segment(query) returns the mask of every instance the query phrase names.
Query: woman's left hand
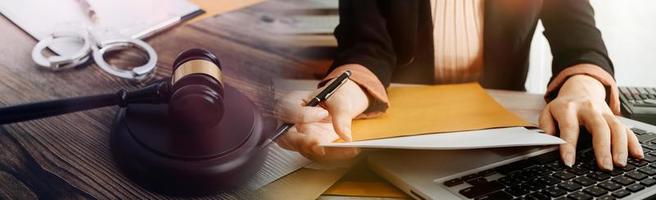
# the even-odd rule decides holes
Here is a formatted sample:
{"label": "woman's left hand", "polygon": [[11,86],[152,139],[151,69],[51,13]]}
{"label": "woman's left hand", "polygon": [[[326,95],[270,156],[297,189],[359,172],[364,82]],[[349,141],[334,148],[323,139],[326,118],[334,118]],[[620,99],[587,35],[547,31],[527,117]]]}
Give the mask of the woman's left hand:
{"label": "woman's left hand", "polygon": [[631,130],[621,123],[611,110],[605,100],[606,94],[605,88],[599,81],[592,77],[585,75],[576,75],[567,79],[560,89],[556,98],[545,106],[539,120],[540,128],[548,134],[555,135],[559,129],[559,136],[567,143],[560,145],[560,151],[561,157],[565,165],[571,166],[575,163],[576,151],[576,147],[580,126],[584,126],[592,136],[592,142],[594,153],[598,167],[605,170],[612,170],[614,166],[625,166],[629,155],[636,158],[643,158],[643,152],[640,144],[636,136]]}

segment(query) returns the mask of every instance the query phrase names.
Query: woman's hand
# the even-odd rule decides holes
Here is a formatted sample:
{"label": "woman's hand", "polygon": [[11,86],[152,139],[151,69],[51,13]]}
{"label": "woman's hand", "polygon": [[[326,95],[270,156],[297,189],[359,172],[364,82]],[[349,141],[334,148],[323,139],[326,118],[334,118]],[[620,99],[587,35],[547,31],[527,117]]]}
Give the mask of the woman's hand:
{"label": "woman's hand", "polygon": [[584,126],[592,136],[592,142],[597,164],[601,169],[612,170],[614,165],[621,166],[625,166],[627,162],[627,158],[629,154],[633,157],[638,158],[643,158],[643,152],[638,140],[634,133],[620,122],[613,113],[605,101],[606,92],[604,87],[598,80],[586,75],[576,75],[569,78],[560,89],[557,97],[544,108],[539,120],[540,126],[546,133],[555,135],[558,129],[561,138],[568,143],[560,145],[560,151],[563,162],[570,167],[575,163],[576,147],[580,126]]}
{"label": "woman's hand", "polygon": [[[319,146],[319,144],[332,142],[340,138],[345,141],[351,141],[351,125],[352,119],[365,111],[368,106],[369,102],[367,95],[357,84],[348,79],[329,99],[321,103],[321,107],[308,107],[304,106],[306,101],[312,98],[317,94],[307,91],[293,91],[281,99],[278,111],[279,118],[284,121],[296,124],[290,130],[277,141],[280,146],[287,149],[297,151],[306,157],[315,160],[331,160],[346,159],[354,157],[359,153],[359,149],[355,148],[326,148]],[[318,91],[325,89],[321,88]]]}

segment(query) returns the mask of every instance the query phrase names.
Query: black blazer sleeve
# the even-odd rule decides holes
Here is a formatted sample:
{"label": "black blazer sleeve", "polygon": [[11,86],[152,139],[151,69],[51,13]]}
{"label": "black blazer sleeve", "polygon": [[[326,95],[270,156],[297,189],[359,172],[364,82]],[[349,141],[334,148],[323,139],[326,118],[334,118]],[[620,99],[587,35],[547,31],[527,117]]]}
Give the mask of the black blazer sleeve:
{"label": "black blazer sleeve", "polygon": [[614,70],[613,65],[609,57],[600,32],[595,26],[594,11],[588,0],[545,0],[542,7],[541,18],[545,29],[544,34],[549,41],[553,57],[552,68],[552,79],[566,68],[576,64],[587,63],[597,65],[610,74],[614,76]]}
{"label": "black blazer sleeve", "polygon": [[337,54],[329,72],[342,65],[347,64],[359,64],[364,66],[374,73],[378,77],[386,88],[391,81],[392,72],[396,66],[396,56],[393,47],[393,43],[387,29],[387,22],[381,8],[380,2],[376,0],[339,0],[339,9],[340,21],[334,32],[338,45]]}

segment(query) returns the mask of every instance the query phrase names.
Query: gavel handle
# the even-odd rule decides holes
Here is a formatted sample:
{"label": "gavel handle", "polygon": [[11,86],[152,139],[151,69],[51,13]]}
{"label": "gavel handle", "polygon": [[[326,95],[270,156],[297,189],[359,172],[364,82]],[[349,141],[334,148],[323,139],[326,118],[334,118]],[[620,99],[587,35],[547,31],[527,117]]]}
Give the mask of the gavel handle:
{"label": "gavel handle", "polygon": [[167,85],[163,82],[159,82],[138,90],[128,92],[123,90],[113,94],[106,94],[73,98],[31,103],[8,107],[0,108],[0,124],[5,124],[31,120],[69,113],[98,108],[118,105],[123,107],[130,103],[160,103],[164,101],[166,94],[163,94],[163,87]]}

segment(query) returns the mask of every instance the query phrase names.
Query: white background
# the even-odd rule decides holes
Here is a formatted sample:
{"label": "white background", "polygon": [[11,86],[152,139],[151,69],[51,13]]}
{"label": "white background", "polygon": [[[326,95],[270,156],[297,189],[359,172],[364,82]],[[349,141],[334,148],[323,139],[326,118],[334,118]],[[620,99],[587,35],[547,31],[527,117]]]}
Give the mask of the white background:
{"label": "white background", "polygon": [[[601,31],[610,56],[615,66],[615,76],[619,86],[647,86],[656,87],[656,1],[652,0],[590,0],[596,13],[597,26]],[[551,56],[549,46],[542,33],[543,28],[539,26],[534,37],[531,50],[529,75],[526,85],[528,91],[534,93],[544,93],[551,73]]]}

